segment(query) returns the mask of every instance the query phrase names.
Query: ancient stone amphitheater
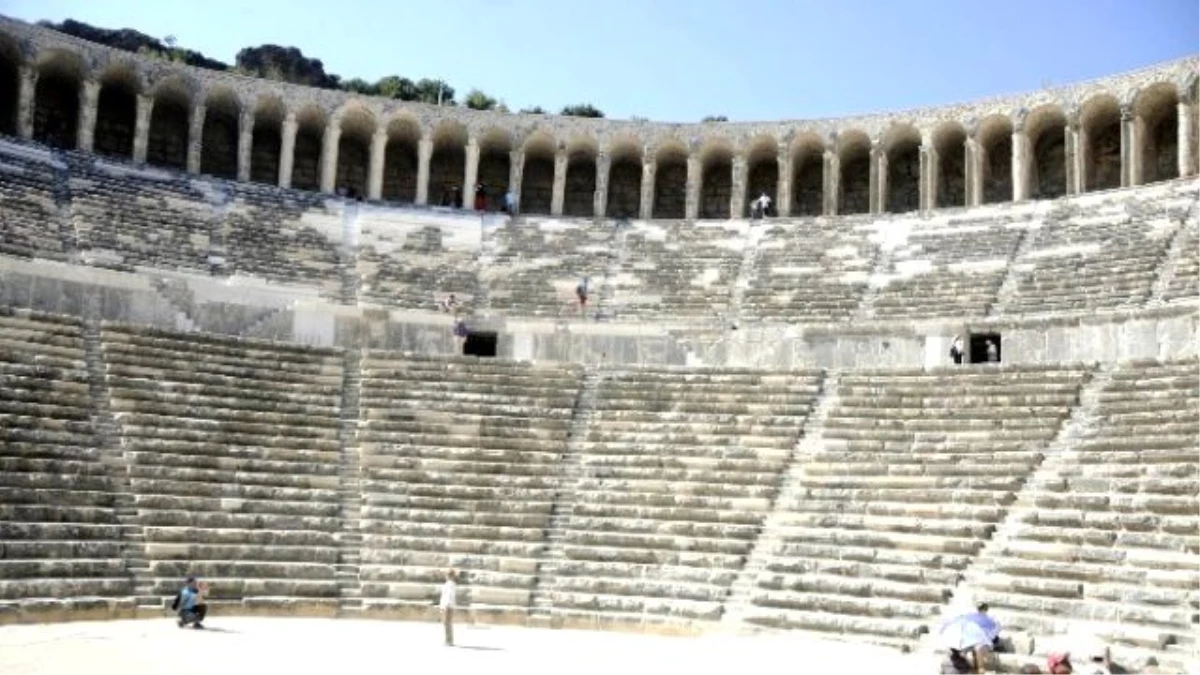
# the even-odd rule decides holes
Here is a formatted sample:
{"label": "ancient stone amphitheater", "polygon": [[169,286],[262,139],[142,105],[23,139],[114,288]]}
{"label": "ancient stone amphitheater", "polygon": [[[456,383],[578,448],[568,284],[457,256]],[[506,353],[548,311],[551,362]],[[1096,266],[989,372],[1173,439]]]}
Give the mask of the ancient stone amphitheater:
{"label": "ancient stone amphitheater", "polygon": [[[1124,666],[1180,671],[1196,666],[1200,569],[1198,462],[1197,60],[1186,60],[1060,89],[941,108],[849,119],[765,123],[673,124],[498,114],[373,99],[146,61],[10,19],[0,19],[0,488],[0,623],[163,615],[163,601],[189,572],[211,580],[216,613],[429,618],[441,568],[461,567],[469,619],[520,624],[693,633],[727,630],[789,631],[922,649],[941,620],[970,600],[986,600],[1016,643],[1006,668],[1038,658],[1051,638],[1082,628],[1105,637]],[[517,218],[434,207],[449,188],[479,182],[520,195]],[[1004,363],[953,367],[946,351],[956,333],[998,343]],[[471,343],[499,358],[469,357],[438,304],[452,293],[464,305]],[[748,202],[766,191],[779,217],[747,220]],[[592,299],[581,313],[573,289],[586,277]],[[333,196],[343,186],[368,197],[359,203]]]}

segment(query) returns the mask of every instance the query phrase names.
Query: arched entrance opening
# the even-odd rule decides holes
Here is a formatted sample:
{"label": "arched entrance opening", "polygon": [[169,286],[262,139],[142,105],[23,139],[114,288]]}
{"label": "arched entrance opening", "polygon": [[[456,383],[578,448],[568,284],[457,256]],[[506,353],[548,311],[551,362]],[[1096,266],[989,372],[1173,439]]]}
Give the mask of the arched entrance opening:
{"label": "arched entrance opening", "polygon": [[154,104],[151,111],[147,150],[147,163],[181,170],[186,168],[188,151],[191,99],[188,86],[181,80],[172,77],[159,83],[153,91]]}
{"label": "arched entrance opening", "polygon": [[1140,92],[1135,103],[1135,113],[1139,120],[1141,145],[1140,150],[1141,180],[1143,184],[1175,179],[1179,176],[1178,163],[1178,99],[1175,86],[1169,83],[1157,83]]}
{"label": "arched entrance opening", "polygon": [[[445,206],[454,206],[471,205],[475,186],[464,186],[466,151],[468,136],[466,128],[459,123],[447,120],[437,126],[432,134],[433,148],[430,161],[430,170],[428,192],[429,203]],[[464,200],[456,204],[454,198],[455,190],[459,191],[458,195]]]}
{"label": "arched entrance opening", "polygon": [[568,158],[565,181],[563,215],[575,217],[589,217],[594,215],[597,172],[596,158],[598,151],[595,142],[590,139],[575,139],[568,145]]}
{"label": "arched entrance opening", "polygon": [[711,145],[701,150],[701,184],[698,217],[702,219],[727,219],[731,216],[730,211],[732,192],[732,150],[724,145]]}
{"label": "arched entrance opening", "polygon": [[738,217],[745,217],[752,214],[754,202],[764,194],[771,200],[772,209],[777,213],[780,206],[778,199],[779,169],[778,144],[773,137],[759,137],[751,143],[747,152],[747,172],[743,211]]}
{"label": "arched entrance opening", "polygon": [[389,201],[411,203],[415,202],[417,193],[417,180],[419,169],[419,147],[421,136],[420,126],[415,119],[406,116],[393,119],[388,123],[383,172],[382,199]]}
{"label": "arched entrance opening", "polygon": [[131,65],[123,64],[108,70],[101,78],[98,97],[93,140],[93,151],[98,154],[126,160],[132,159],[136,132],[137,98],[141,91],[139,78]]}
{"label": "arched entrance opening", "polygon": [[205,102],[205,112],[202,136],[200,172],[204,174],[230,179],[237,179],[238,160],[239,118],[242,107],[235,93],[227,88],[219,88],[209,93]]}
{"label": "arched entrance opening", "polygon": [[250,180],[257,183],[276,185],[279,181],[282,141],[282,127],[286,114],[286,108],[278,97],[268,97],[258,100],[255,110],[252,135],[250,165]]}
{"label": "arched entrance opening", "polygon": [[686,214],[687,166],[687,149],[675,142],[669,142],[658,149],[655,158],[655,171],[654,200],[651,217],[658,219],[683,219]]}
{"label": "arched entrance opening", "polygon": [[881,211],[892,213],[906,213],[920,210],[920,134],[914,127],[904,126],[890,129],[884,141],[884,149],[887,159],[887,169],[886,204],[881,205]]}
{"label": "arched entrance opening", "polygon": [[327,122],[326,114],[318,108],[310,106],[301,110],[296,116],[297,126],[293,154],[293,163],[291,184],[294,189],[316,191],[320,190],[321,162],[324,134]]}
{"label": "arched entrance opening", "polygon": [[848,131],[839,136],[838,148],[840,171],[838,207],[838,215],[864,214],[870,212],[870,140],[863,131]]}
{"label": "arched entrance opening", "polygon": [[1053,199],[1066,195],[1066,168],[1065,137],[1066,119],[1061,109],[1056,106],[1047,106],[1033,111],[1026,122],[1026,130],[1030,143],[1031,152],[1029,178],[1029,194],[1031,199]]}
{"label": "arched entrance opening", "polygon": [[610,163],[605,217],[632,219],[640,217],[643,164],[640,146],[634,140],[623,139],[613,144],[609,149]]}
{"label": "arched entrance opening", "polygon": [[6,36],[0,36],[0,135],[16,136],[18,131],[17,127],[19,98],[21,53],[15,41]]}
{"label": "arched entrance opening", "polygon": [[965,129],[959,123],[947,123],[938,128],[934,134],[933,141],[937,159],[937,189],[934,204],[935,208],[961,207],[966,205],[965,157],[966,137]]}
{"label": "arched entrance opening", "polygon": [[535,133],[527,141],[524,147],[524,160],[518,208],[523,213],[550,215],[553,195],[556,143],[554,139],[545,133]]}
{"label": "arched entrance opening", "polygon": [[818,216],[824,214],[824,193],[825,147],[822,139],[814,134],[805,134],[794,140],[791,151],[792,173],[791,215],[796,216]]}
{"label": "arched entrance opening", "polygon": [[1102,95],[1088,101],[1081,109],[1080,122],[1081,131],[1084,137],[1083,149],[1084,155],[1084,192],[1119,188],[1121,184],[1122,161],[1121,152],[1121,117],[1118,101],[1110,95]]}
{"label": "arched entrance opening", "polygon": [[368,180],[372,139],[376,126],[374,116],[368,111],[358,108],[353,108],[343,112],[340,119],[340,133],[338,139],[338,152],[334,188],[345,190],[347,194],[366,197],[368,192]]}
{"label": "arched entrance opening", "polygon": [[83,67],[76,55],[58,51],[53,51],[43,55],[39,62],[34,104],[33,129],[33,139],[53,147],[64,149],[76,149],[80,101],[80,89],[83,76]]}
{"label": "arched entrance opening", "polygon": [[1008,117],[998,115],[987,118],[981,123],[977,134],[979,151],[983,154],[980,160],[980,179],[982,187],[982,202],[986,204],[999,203],[1012,201],[1013,196],[1012,177],[1012,122]]}
{"label": "arched entrance opening", "polygon": [[[511,160],[512,142],[508,133],[500,130],[491,130],[479,140],[479,160],[477,182],[482,185],[486,196],[485,209],[489,211],[498,211],[503,209],[505,195],[508,191],[511,171]],[[476,186],[472,186],[472,197]],[[551,159],[551,177],[553,171]]]}

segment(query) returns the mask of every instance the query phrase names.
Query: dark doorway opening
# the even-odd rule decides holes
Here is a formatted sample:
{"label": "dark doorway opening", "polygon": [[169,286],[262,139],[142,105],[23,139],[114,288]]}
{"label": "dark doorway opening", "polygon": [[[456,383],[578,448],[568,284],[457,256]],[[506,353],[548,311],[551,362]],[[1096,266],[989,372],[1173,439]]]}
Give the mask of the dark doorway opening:
{"label": "dark doorway opening", "polygon": [[[1001,334],[997,333],[980,333],[978,334],[971,334],[969,346],[969,362],[973,364],[993,362],[997,363],[1001,362],[1002,352]],[[994,356],[989,354],[989,344],[994,345]]]}
{"label": "dark doorway opening", "polygon": [[497,334],[494,332],[469,332],[463,343],[463,355],[487,358],[495,358],[497,350]]}

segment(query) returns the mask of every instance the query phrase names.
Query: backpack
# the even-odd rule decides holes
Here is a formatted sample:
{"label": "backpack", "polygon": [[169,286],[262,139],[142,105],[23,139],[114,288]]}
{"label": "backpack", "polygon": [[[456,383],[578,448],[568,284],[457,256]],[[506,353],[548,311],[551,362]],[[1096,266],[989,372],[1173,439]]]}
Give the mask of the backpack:
{"label": "backpack", "polygon": [[171,611],[178,611],[180,605],[181,599],[181,593],[177,593],[174,597],[173,601],[171,605]]}

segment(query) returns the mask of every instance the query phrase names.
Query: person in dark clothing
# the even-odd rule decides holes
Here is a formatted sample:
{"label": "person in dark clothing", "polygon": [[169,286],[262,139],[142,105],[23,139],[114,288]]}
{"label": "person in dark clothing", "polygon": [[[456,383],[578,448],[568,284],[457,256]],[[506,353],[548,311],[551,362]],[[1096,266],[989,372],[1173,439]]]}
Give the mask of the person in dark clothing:
{"label": "person in dark clothing", "polygon": [[950,355],[955,364],[962,364],[964,355],[963,352],[963,342],[961,336],[956,335],[952,343],[950,350]]}
{"label": "person in dark clothing", "polygon": [[474,200],[474,210],[482,212],[486,210],[486,188],[483,184],[479,184],[476,188]]}

